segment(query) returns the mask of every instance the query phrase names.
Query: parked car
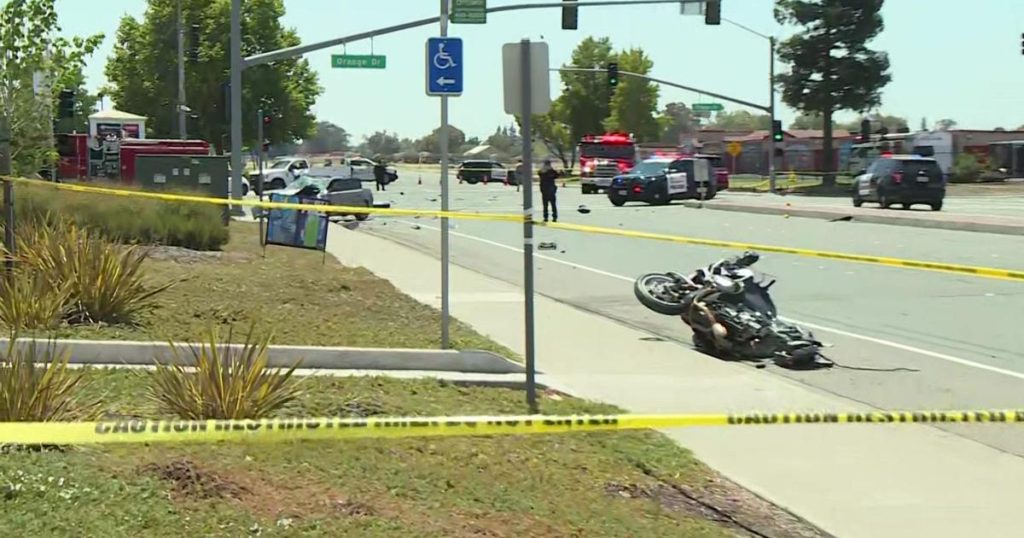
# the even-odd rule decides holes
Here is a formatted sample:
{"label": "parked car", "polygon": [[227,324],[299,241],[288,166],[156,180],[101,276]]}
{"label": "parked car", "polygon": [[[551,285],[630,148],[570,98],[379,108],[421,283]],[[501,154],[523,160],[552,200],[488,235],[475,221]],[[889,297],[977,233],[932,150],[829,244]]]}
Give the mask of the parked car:
{"label": "parked car", "polygon": [[[269,166],[265,166],[263,172],[264,189],[268,191],[271,190],[279,190],[289,186],[301,175],[307,172],[310,166],[308,160],[303,158],[280,158],[273,161]],[[251,186],[255,186],[258,181],[258,170],[244,174]]]}
{"label": "parked car", "polygon": [[[285,189],[268,190],[267,194],[277,194],[310,198],[317,198],[327,201],[330,205],[363,207],[370,208],[374,206],[373,193],[370,189],[364,188],[360,180],[352,177],[341,177],[335,178],[307,175],[303,175]],[[357,220],[363,221],[368,217],[368,213],[357,213],[331,212],[328,216],[342,216],[350,214],[354,215]]]}
{"label": "parked car", "polygon": [[883,210],[899,203],[905,210],[916,204],[927,204],[935,211],[941,210],[945,194],[945,180],[941,168],[935,159],[916,155],[891,155],[876,159],[867,169],[859,171],[854,181],[854,190],[852,196],[853,205],[858,208],[865,202],[877,202]]}
{"label": "parked car", "polygon": [[492,181],[513,184],[519,183],[514,170],[510,170],[500,163],[492,160],[467,160],[460,164],[456,175],[459,180],[472,184]]}
{"label": "parked car", "polygon": [[659,157],[644,160],[627,173],[614,177],[607,192],[610,202],[616,206],[621,206],[630,201],[640,201],[654,205],[669,204],[672,200],[693,199],[709,200],[715,197],[716,191],[711,164],[706,159],[689,157],[676,159]]}

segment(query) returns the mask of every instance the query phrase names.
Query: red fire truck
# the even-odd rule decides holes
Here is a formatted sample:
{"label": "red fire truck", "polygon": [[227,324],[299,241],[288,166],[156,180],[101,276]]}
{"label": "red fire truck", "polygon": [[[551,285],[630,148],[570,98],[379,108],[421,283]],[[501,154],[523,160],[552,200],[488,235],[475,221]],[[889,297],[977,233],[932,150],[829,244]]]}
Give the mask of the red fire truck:
{"label": "red fire truck", "polygon": [[601,190],[606,190],[615,176],[626,172],[635,166],[637,159],[637,145],[632,135],[620,132],[612,132],[602,135],[588,135],[583,137],[578,146],[578,152],[580,156],[581,186],[583,194],[595,193]]}
{"label": "red fire truck", "polygon": [[210,155],[210,146],[208,142],[200,140],[182,140],[116,139],[101,140],[95,137],[91,138],[86,134],[60,134],[56,136],[59,161],[57,178],[61,180],[70,179],[104,178],[118,179],[127,184],[135,182],[135,158],[139,155]]}

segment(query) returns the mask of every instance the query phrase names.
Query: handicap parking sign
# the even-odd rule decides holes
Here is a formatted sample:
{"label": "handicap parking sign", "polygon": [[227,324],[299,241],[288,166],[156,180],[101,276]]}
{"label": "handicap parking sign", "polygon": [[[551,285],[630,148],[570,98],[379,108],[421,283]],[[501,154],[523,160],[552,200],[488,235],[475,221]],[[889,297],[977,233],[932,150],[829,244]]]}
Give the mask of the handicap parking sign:
{"label": "handicap parking sign", "polygon": [[428,39],[426,43],[426,94],[432,96],[457,96],[462,94],[463,88],[463,48],[461,38],[454,37],[434,37]]}

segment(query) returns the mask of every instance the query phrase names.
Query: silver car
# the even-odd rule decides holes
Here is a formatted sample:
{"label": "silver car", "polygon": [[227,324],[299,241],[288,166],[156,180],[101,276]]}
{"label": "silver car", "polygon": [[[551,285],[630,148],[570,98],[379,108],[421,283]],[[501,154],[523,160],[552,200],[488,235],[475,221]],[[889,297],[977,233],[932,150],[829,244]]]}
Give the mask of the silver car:
{"label": "silver car", "polygon": [[[372,208],[374,206],[373,193],[370,189],[364,188],[358,178],[337,178],[303,175],[285,188],[274,190],[268,190],[266,194],[279,194],[287,196],[297,196],[311,198],[318,198],[326,201],[331,205],[361,207]],[[368,213],[331,212],[329,216],[343,216],[349,214],[354,215],[356,219],[362,221],[367,219]]]}

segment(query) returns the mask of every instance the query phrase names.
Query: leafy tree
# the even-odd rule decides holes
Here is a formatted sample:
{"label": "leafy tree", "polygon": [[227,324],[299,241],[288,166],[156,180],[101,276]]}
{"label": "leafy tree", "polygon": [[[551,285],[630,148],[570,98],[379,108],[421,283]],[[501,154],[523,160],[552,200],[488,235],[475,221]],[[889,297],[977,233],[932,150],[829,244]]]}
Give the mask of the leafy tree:
{"label": "leafy tree", "polygon": [[661,114],[659,121],[662,129],[660,141],[664,143],[678,143],[683,134],[695,131],[699,125],[699,122],[687,105],[680,102],[667,103]]}
{"label": "leafy tree", "polygon": [[788,105],[805,113],[816,113],[822,116],[824,133],[823,150],[826,185],[834,185],[833,114],[839,110],[866,111],[880,104],[880,90],[891,81],[887,54],[869,49],[866,44],[880,33],[884,26],[881,11],[884,0],[777,0],[773,15],[779,23],[800,25],[804,29],[782,42],[779,48],[779,58],[790,66],[790,71],[776,77],[782,88],[782,99]]}
{"label": "leafy tree", "polygon": [[365,153],[373,155],[379,154],[390,155],[398,153],[402,151],[402,145],[400,140],[396,134],[385,131],[377,131],[368,137],[364,137],[364,141],[362,147]]}
{"label": "leafy tree", "polygon": [[[428,135],[424,137],[417,142],[417,150],[436,154],[440,154],[439,134],[440,128],[436,128]],[[454,153],[465,143],[466,137],[464,132],[453,125],[448,125],[448,147],[449,153]]]}
{"label": "leafy tree", "polygon": [[304,153],[327,153],[348,151],[350,143],[350,135],[342,128],[333,123],[325,121],[320,121],[316,123],[314,135],[304,140],[301,148]]}
{"label": "leafy tree", "polygon": [[[120,109],[149,117],[148,125],[156,137],[167,137],[177,134],[178,115],[175,109],[177,99],[176,40],[176,0],[147,0],[147,9],[141,21],[128,16],[121,19],[113,53],[107,63],[106,74],[111,86],[107,92]],[[226,141],[229,129],[225,81],[229,80],[230,0],[181,0],[185,26],[198,24],[200,29],[199,62],[186,62],[186,93],[189,107],[197,118],[189,122],[189,134],[220,144]],[[311,108],[322,91],[315,73],[305,59],[290,59],[249,68],[244,72],[242,94],[243,140],[250,145],[256,141],[256,115],[259,108],[272,115],[273,121],[264,134],[274,144],[299,140],[313,134],[315,121]],[[298,34],[294,29],[283,27],[280,21],[285,14],[283,2],[279,0],[247,0],[242,8],[243,57],[301,44]],[[196,46],[186,38],[186,48]]]}
{"label": "leafy tree", "polygon": [[[647,142],[659,140],[661,126],[656,118],[659,89],[657,85],[639,78],[626,76],[620,79],[619,83],[613,94],[611,105],[611,115],[603,122],[607,129],[633,133],[639,142]],[[645,75],[653,68],[653,62],[640,48],[632,48],[620,53],[617,58],[620,70]]]}
{"label": "leafy tree", "polygon": [[[580,73],[562,72],[561,77],[563,89],[561,99],[563,99],[564,115],[562,119],[569,129],[569,135],[572,140],[578,140],[588,134],[598,134],[604,132],[604,120],[610,116],[610,90],[604,73]],[[615,57],[610,39],[587,37],[573,51],[568,67],[591,68],[596,67],[605,67]],[[625,70],[621,63],[619,68]]]}
{"label": "leafy tree", "polygon": [[771,117],[766,114],[754,114],[745,110],[732,111],[734,112],[723,111],[716,114],[714,121],[711,126],[718,129],[733,130],[767,130],[771,129]]}
{"label": "leafy tree", "polygon": [[498,151],[504,153],[513,153],[520,142],[519,137],[512,134],[514,131],[505,126],[501,126],[496,128],[495,132],[486,139],[486,144]]}
{"label": "leafy tree", "polygon": [[935,130],[946,131],[953,129],[957,125],[956,121],[952,119],[946,118],[947,119],[942,119],[935,123]]}
{"label": "leafy tree", "polygon": [[[10,131],[10,159],[13,173],[20,175],[32,175],[55,162],[56,154],[52,133],[52,118],[57,109],[57,96],[60,89],[80,87],[84,79],[82,71],[87,59],[103,40],[103,34],[68,39],[57,35],[60,31],[54,0],[9,0],[0,10],[0,123],[6,123]],[[33,84],[36,72],[43,75],[44,83],[38,96]]]}
{"label": "leafy tree", "polygon": [[[577,153],[577,139],[572,136],[571,128],[568,122],[569,115],[566,97],[562,95],[552,103],[551,110],[546,114],[532,116],[531,122],[532,138],[540,141],[551,155],[560,160],[565,170],[572,171],[575,165]],[[521,125],[521,117],[516,116],[517,124]],[[522,144],[521,138],[517,137],[518,145]]]}

